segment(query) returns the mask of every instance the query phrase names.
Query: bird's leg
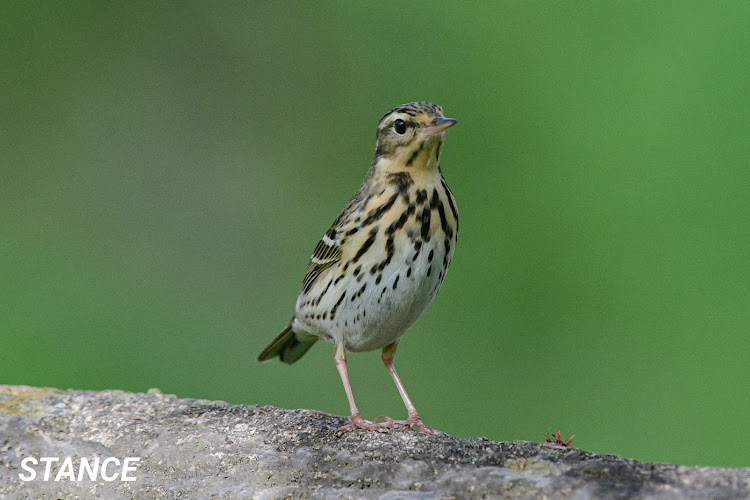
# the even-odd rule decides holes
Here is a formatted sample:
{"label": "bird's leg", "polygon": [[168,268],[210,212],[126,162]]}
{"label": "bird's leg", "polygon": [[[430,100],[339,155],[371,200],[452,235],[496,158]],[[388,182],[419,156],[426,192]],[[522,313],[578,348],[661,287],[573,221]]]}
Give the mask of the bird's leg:
{"label": "bird's leg", "polygon": [[362,417],[355,403],[351,387],[348,376],[346,365],[347,365],[346,354],[343,343],[337,343],[335,346],[335,360],[336,366],[340,374],[350,406],[351,416],[350,423],[338,428],[337,433],[347,432],[355,429],[376,430],[381,431],[386,429],[385,425],[366,420]]}
{"label": "bird's leg", "polygon": [[397,342],[385,347],[382,351],[382,359],[386,367],[390,373],[396,385],[408,412],[408,419],[405,421],[394,421],[389,419],[385,424],[390,426],[397,425],[403,425],[410,429],[418,428],[422,433],[443,435],[441,431],[435,430],[424,425],[417,411],[409,397],[395,369],[393,362],[397,348]]}

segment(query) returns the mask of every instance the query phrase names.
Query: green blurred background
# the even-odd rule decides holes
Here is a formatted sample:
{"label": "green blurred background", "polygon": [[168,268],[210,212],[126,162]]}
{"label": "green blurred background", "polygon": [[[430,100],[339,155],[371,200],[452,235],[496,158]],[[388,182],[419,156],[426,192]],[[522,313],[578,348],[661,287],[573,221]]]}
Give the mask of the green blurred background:
{"label": "green blurred background", "polygon": [[[539,441],[558,426],[582,448],[640,459],[690,464],[749,466],[750,452],[745,444],[750,400],[750,2],[507,2],[484,5],[429,1],[370,5],[253,3],[4,3],[0,9],[2,44],[0,151],[0,383],[141,391],[154,387],[182,396],[349,413],[330,344],[320,343],[295,366],[256,363],[257,354],[289,321],[312,248],[358,186],[372,158],[376,122],[390,107],[413,100],[434,100],[460,123],[449,131],[441,165],[458,203],[462,226],[452,268],[434,305],[403,339],[396,366],[427,424],[455,435]],[[405,417],[402,402],[377,353],[350,355],[350,373],[357,401],[365,416]]]}

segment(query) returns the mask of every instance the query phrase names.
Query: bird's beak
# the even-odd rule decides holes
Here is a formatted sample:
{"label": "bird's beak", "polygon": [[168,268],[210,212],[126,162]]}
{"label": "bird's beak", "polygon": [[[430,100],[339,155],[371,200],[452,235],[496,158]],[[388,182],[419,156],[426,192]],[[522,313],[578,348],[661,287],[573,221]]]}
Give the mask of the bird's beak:
{"label": "bird's beak", "polygon": [[430,135],[434,135],[442,132],[457,123],[457,119],[450,118],[438,117],[427,127],[424,129],[426,133]]}

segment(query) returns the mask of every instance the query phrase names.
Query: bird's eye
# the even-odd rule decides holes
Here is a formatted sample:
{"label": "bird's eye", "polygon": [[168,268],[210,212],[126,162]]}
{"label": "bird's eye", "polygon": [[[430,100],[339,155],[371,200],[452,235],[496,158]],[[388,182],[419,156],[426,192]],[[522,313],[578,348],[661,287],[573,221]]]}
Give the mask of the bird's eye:
{"label": "bird's eye", "polygon": [[405,122],[401,119],[396,119],[393,124],[395,132],[402,136],[406,131],[407,127]]}

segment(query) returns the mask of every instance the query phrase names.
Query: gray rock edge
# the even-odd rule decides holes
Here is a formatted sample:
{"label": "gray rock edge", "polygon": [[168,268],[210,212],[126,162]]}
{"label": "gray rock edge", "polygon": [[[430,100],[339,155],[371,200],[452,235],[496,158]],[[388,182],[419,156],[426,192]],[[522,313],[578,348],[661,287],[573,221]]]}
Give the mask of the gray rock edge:
{"label": "gray rock edge", "polygon": [[[309,410],[285,410],[268,406],[229,405],[225,402],[179,398],[173,395],[133,393],[115,390],[101,392],[0,385],[0,498],[104,498],[108,499],[175,498],[416,498],[750,498],[750,469],[703,467],[640,462],[616,456],[525,441],[494,442],[484,438],[461,439],[449,436],[429,436],[406,430],[379,432],[354,431],[337,436],[336,431],[347,419]],[[75,465],[81,457],[140,457],[134,481],[41,481],[42,466],[35,467],[40,474],[34,481],[24,482],[19,479],[23,457],[72,457]]]}

